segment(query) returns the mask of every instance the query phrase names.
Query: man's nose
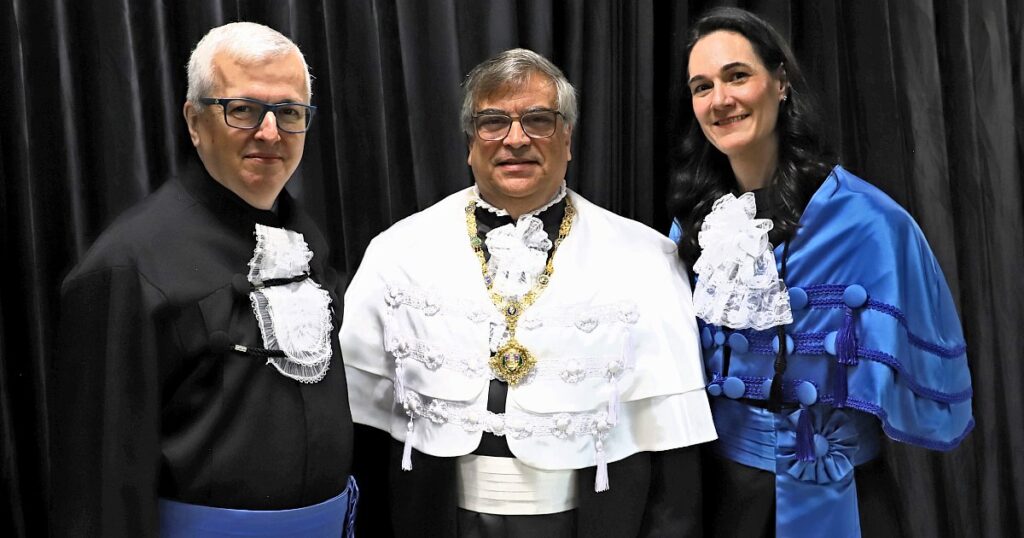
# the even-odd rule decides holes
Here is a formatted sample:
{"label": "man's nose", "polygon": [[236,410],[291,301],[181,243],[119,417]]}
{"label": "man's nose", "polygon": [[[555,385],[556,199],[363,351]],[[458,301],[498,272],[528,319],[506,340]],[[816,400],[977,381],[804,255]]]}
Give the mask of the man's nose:
{"label": "man's nose", "polygon": [[280,133],[277,124],[275,112],[268,111],[265,115],[260,125],[257,127],[255,136],[259,139],[273,142],[280,139]]}
{"label": "man's nose", "polygon": [[522,126],[521,120],[513,120],[509,132],[503,140],[503,144],[512,147],[519,147],[530,144],[532,139],[526,134]]}

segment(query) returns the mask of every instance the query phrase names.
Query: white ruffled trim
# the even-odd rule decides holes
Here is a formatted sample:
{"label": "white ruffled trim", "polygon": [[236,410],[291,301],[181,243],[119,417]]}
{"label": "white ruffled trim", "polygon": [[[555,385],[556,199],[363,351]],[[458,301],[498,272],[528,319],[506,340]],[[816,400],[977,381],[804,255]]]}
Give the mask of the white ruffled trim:
{"label": "white ruffled trim", "polygon": [[535,216],[523,215],[514,224],[510,223],[491,230],[486,234],[485,243],[490,254],[487,266],[488,272],[494,280],[493,290],[506,297],[521,297],[533,288],[546,266],[548,254],[553,245],[544,229],[542,221]]}
{"label": "white ruffled trim", "polygon": [[[415,332],[395,326],[395,313],[403,307],[422,312],[427,317],[464,317],[475,323],[491,322],[492,326],[501,322],[494,310],[483,314],[459,301],[449,302],[414,289],[388,285],[385,292],[385,302],[389,308],[384,328],[384,348],[395,357],[397,368],[409,360],[418,362],[432,372],[443,368],[447,374],[456,374],[474,379],[495,379],[486,356],[478,356],[461,349],[447,349],[420,337]],[[627,372],[635,369],[632,347],[636,343],[627,338],[620,355],[596,354],[567,354],[560,356],[558,361],[539,361],[523,383],[528,383],[536,379],[559,379],[568,384],[577,384],[588,378],[603,379],[613,384]],[[611,331],[618,327],[630,334],[640,318],[636,303],[626,301],[604,305],[583,307],[578,305],[570,305],[542,320],[534,317],[525,317],[519,325],[533,330],[543,326],[571,329],[584,333],[593,333],[600,325]]]}
{"label": "white ruffled trim", "polygon": [[[486,202],[481,195],[478,187],[475,183],[471,190],[473,196],[477,201],[478,206],[497,216],[508,216],[508,212],[504,209],[498,208]],[[547,203],[539,208],[529,212],[521,216],[535,216],[561,201],[567,194],[567,184],[563,178],[560,188],[553,198]]]}
{"label": "white ruffled trim", "polygon": [[[326,375],[332,355],[330,340],[332,325],[329,293],[310,278],[297,282],[250,291],[250,298],[266,349],[284,350],[286,357],[268,357],[268,363],[273,365],[281,374],[304,383],[316,383]],[[309,272],[308,262],[314,257],[301,234],[293,231],[256,224],[255,233],[257,243],[248,274],[249,282],[258,286],[269,279],[290,278]]]}
{"label": "white ruffled trim", "polygon": [[[552,247],[552,243],[544,229],[543,222],[536,216],[560,201],[566,196],[567,191],[564,179],[558,192],[547,204],[533,211],[522,215],[514,222],[493,229],[486,234],[485,242],[490,256],[487,266],[488,272],[494,281],[493,290],[505,297],[521,297],[532,289],[546,266],[548,254]],[[478,186],[473,186],[473,193],[479,206],[499,216],[507,216],[508,212],[490,205],[480,197]]]}
{"label": "white ruffled trim", "polygon": [[759,330],[793,322],[787,287],[779,277],[773,250],[768,240],[768,232],[774,227],[770,219],[755,219],[756,205],[754,194],[749,192],[737,197],[727,194],[716,200],[711,211],[704,221],[698,239],[702,252],[694,266],[694,272],[700,276],[695,287],[693,299],[696,315],[708,323],[738,329],[752,328]]}
{"label": "white ruffled trim", "polygon": [[535,437],[552,437],[563,440],[587,435],[593,439],[595,464],[597,468],[595,492],[608,491],[607,461],[604,444],[617,421],[617,417],[605,411],[546,414],[534,414],[523,412],[495,413],[459,402],[425,396],[415,391],[403,389],[403,393],[397,395],[408,417],[401,468],[407,471],[412,469],[411,452],[417,419],[424,419],[436,424],[446,424],[460,427],[467,432],[485,431],[499,437],[504,436],[520,439]]}

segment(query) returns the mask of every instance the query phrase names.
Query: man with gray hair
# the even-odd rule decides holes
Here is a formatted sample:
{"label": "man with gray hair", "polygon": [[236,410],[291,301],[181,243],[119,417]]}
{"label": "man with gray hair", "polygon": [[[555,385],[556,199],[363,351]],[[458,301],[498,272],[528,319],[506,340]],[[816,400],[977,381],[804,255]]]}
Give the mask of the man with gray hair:
{"label": "man with gray hair", "polygon": [[354,422],[358,422],[358,454],[381,460],[379,465],[357,464],[357,473],[368,473],[360,527],[374,535],[419,536],[687,536],[701,533],[698,444],[715,438],[706,395],[688,281],[671,241],[648,227],[601,209],[567,188],[565,178],[577,112],[575,90],[556,66],[535,52],[517,49],[503,52],[472,69],[466,80],[462,117],[475,184],[398,223],[373,240],[349,288],[340,340],[346,363]]}
{"label": "man with gray hair", "polygon": [[298,167],[313,112],[309,70],[298,47],[279,32],[258,24],[239,22],[212,29],[197,45],[188,64],[188,95],[182,111],[199,160],[116,221],[96,242],[63,283],[60,351],[52,366],[51,446],[54,536],[339,536],[352,531],[357,490],[351,475],[352,431],[344,370],[334,334],[338,329],[336,283],[323,236],[283,188]]}

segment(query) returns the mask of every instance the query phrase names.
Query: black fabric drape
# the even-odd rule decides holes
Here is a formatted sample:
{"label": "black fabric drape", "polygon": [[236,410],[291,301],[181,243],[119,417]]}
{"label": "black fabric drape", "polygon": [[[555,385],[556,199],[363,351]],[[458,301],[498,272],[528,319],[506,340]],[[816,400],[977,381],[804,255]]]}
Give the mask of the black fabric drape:
{"label": "black fabric drape", "polygon": [[332,241],[333,267],[352,273],[370,239],[390,224],[471,182],[459,120],[459,82],[472,65],[513,45],[533,48],[556,61],[580,90],[581,116],[574,135],[568,183],[593,201],[661,229],[668,228],[664,200],[672,148],[691,115],[682,64],[688,23],[711,5],[740,5],[767,17],[787,36],[821,97],[830,139],[845,165],[890,194],[916,217],[936,252],[960,306],[975,385],[976,430],[958,450],[943,455],[889,442],[886,455],[897,479],[903,526],[911,536],[1019,536],[1024,510],[1024,398],[1021,393],[1024,286],[1018,274],[1024,263],[1024,204],[1021,163],[1024,152],[1024,8],[1018,0],[719,1],[509,0],[264,0],[256,1],[2,0],[0,42],[0,292],[0,534],[35,537],[47,533],[47,373],[55,340],[59,281],[112,218],[156,188],[185,159],[195,159],[180,112],[185,93],[184,66],[191,47],[210,27],[236,19],[269,24],[296,40],[315,74],[314,101],[319,107],[299,173],[288,186]]}

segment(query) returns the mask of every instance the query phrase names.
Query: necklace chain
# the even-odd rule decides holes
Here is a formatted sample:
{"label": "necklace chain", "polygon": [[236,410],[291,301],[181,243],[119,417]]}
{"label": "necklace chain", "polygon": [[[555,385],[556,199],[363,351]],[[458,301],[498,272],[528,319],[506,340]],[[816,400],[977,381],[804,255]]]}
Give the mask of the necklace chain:
{"label": "necklace chain", "polygon": [[483,242],[479,237],[475,211],[477,204],[476,199],[471,199],[465,208],[467,230],[471,246],[481,265],[481,270],[488,293],[492,302],[505,319],[508,336],[506,343],[491,357],[489,364],[497,377],[513,386],[517,384],[529,373],[536,361],[532,354],[516,340],[515,334],[519,318],[524,311],[535,302],[548,285],[554,271],[554,257],[557,250],[570,231],[576,211],[569,197],[567,196],[564,216],[559,227],[558,236],[555,241],[544,269],[531,289],[521,297],[506,298],[494,290],[494,279],[488,272],[487,261],[483,251]]}

